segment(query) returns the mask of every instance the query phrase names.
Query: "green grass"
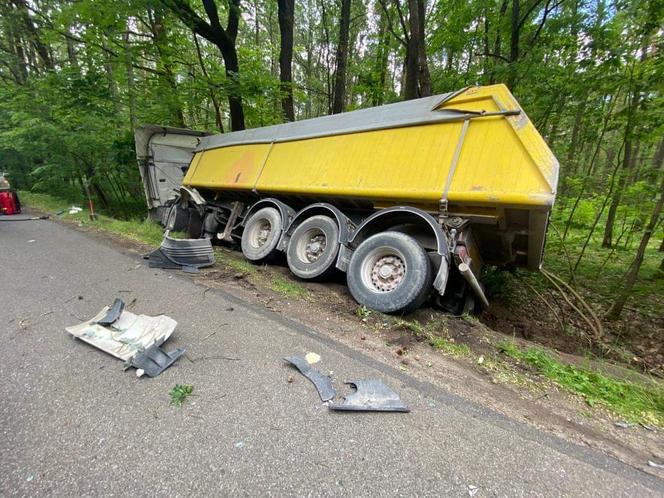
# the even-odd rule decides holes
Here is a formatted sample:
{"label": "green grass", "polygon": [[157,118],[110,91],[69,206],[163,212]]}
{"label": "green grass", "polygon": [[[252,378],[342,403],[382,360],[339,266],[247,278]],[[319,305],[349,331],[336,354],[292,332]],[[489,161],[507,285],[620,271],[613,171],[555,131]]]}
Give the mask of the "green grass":
{"label": "green grass", "polygon": [[[21,201],[27,207],[34,208],[47,213],[54,217],[75,221],[84,226],[123,236],[129,239],[154,246],[159,246],[163,238],[163,228],[157,223],[147,219],[118,220],[104,215],[98,215],[98,219],[94,221],[90,220],[89,211],[82,202],[74,205],[84,208],[80,213],[69,214],[68,210],[73,204],[66,201],[49,195],[26,192],[20,192]],[[59,216],[55,213],[64,210]]]}
{"label": "green grass", "polygon": [[244,259],[242,259],[220,249],[215,249],[214,251],[216,260],[222,263],[228,267],[238,272],[251,275],[258,273],[259,267]]}
{"label": "green grass", "polygon": [[444,318],[427,321],[424,325],[419,320],[410,320],[398,319],[393,322],[392,327],[406,329],[412,331],[414,335],[427,341],[434,349],[455,357],[466,357],[471,356],[472,352],[468,345],[454,342],[454,340],[449,338],[449,332],[447,322]]}
{"label": "green grass", "polygon": [[171,400],[172,405],[180,407],[183,403],[188,397],[193,395],[193,386],[188,384],[176,384],[169,393]]}
{"label": "green grass", "polygon": [[645,383],[637,383],[618,379],[596,371],[586,368],[564,363],[545,351],[535,347],[522,349],[513,342],[507,341],[499,344],[499,350],[508,356],[528,365],[544,376],[570,392],[579,395],[591,406],[602,405],[623,417],[634,422],[653,423],[660,426],[664,426],[664,385],[656,381]]}
{"label": "green grass", "polygon": [[452,356],[459,357],[467,357],[471,355],[471,350],[469,346],[465,344],[459,344],[451,341],[447,338],[442,336],[434,336],[430,339],[430,343],[435,350],[442,351]]}
{"label": "green grass", "polygon": [[309,297],[309,291],[298,283],[279,275],[276,275],[271,278],[269,285],[270,289],[289,298],[294,298],[305,299]]}

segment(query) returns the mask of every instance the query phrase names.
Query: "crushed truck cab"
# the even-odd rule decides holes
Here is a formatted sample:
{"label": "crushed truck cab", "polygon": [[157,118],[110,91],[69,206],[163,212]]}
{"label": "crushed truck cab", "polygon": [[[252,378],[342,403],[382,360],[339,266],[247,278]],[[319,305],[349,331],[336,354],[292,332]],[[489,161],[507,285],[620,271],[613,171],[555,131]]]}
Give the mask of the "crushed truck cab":
{"label": "crushed truck cab", "polygon": [[[334,271],[346,271],[350,291],[361,304],[385,312],[407,312],[424,303],[434,287],[442,304],[459,313],[474,303],[488,304],[479,279],[483,265],[516,266],[537,270],[541,263],[548,219],[555,197],[559,166],[558,161],[505,85],[491,85],[335,115],[218,135],[200,136],[181,186],[186,195],[169,209],[171,229],[177,222],[192,235],[240,243],[246,257],[254,262],[269,260],[277,252],[285,252],[290,268],[299,278],[322,278]],[[191,202],[192,194],[205,202]]]}

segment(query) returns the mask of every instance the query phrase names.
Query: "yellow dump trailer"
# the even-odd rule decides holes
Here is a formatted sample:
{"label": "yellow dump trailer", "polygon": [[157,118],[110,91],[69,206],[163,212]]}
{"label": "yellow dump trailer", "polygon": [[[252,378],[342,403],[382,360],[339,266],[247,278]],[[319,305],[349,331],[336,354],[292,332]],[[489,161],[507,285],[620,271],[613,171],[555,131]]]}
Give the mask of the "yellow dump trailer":
{"label": "yellow dump trailer", "polygon": [[240,241],[246,258],[259,262],[285,251],[290,269],[301,278],[320,278],[332,271],[346,271],[350,291],[361,304],[386,312],[405,312],[417,307],[429,297],[432,285],[446,307],[458,311],[475,300],[487,305],[478,274],[483,264],[540,268],[548,217],[555,197],[558,172],[558,161],[505,85],[492,85],[335,115],[232,133],[202,137],[183,180],[179,207],[172,210],[171,225],[178,215],[196,235]]}

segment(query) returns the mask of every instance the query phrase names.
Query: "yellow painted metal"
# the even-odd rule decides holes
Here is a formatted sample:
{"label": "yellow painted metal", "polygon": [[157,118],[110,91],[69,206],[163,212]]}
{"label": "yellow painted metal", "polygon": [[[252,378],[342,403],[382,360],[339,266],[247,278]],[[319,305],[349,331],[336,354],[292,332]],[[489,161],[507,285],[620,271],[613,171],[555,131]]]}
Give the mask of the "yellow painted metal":
{"label": "yellow painted metal", "polygon": [[[443,193],[463,126],[462,120],[267,144],[235,145],[198,152],[183,182],[187,186],[227,190],[255,190],[264,195],[293,195],[360,198],[373,201],[375,205],[404,204],[423,206],[436,210]],[[558,170],[556,159],[525,113],[514,116],[479,117],[471,119],[454,171],[448,194],[449,203],[473,206],[550,206],[553,201]],[[504,84],[468,89],[440,105],[439,109],[453,109],[491,112],[521,109]]]}

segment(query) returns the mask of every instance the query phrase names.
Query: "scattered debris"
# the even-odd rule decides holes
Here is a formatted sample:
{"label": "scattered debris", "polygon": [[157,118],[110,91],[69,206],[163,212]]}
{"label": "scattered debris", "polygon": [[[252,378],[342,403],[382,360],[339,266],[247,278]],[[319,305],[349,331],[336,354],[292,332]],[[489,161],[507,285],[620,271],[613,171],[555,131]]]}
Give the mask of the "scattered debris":
{"label": "scattered debris", "polygon": [[240,442],[236,442],[234,446],[238,449],[242,449],[245,445],[246,444],[242,441],[238,441]]}
{"label": "scattered debris", "polygon": [[171,400],[171,404],[180,407],[187,397],[193,395],[193,385],[187,384],[176,384],[173,388],[169,393]]}
{"label": "scattered debris", "polygon": [[652,432],[657,432],[656,428],[654,426],[645,424],[644,423],[640,423],[641,426],[645,429]]}
{"label": "scattered debris", "polygon": [[120,298],[116,298],[112,305],[105,316],[100,320],[96,322],[99,325],[106,327],[108,327],[115,323],[120,317],[124,309],[125,305],[124,301]]}
{"label": "scattered debris", "polygon": [[173,364],[185,351],[183,348],[177,348],[169,352],[163,351],[156,343],[138,354],[131,360],[130,365],[137,369],[136,373],[139,377],[145,374],[152,378],[157,376],[162,372]]}
{"label": "scattered debris", "polygon": [[160,248],[148,254],[144,258],[149,260],[149,268],[179,269],[188,273],[198,273],[200,268],[213,265],[215,261],[210,239],[174,239],[169,237],[167,233],[164,237]]}
{"label": "scattered debris", "polygon": [[314,364],[319,362],[321,358],[317,353],[310,352],[305,355],[305,358],[308,364]]}
{"label": "scattered debris", "polygon": [[33,243],[37,240],[33,239],[31,239],[26,242],[28,243]]}
{"label": "scattered debris", "polygon": [[34,477],[34,475],[29,475],[26,479],[27,482],[29,482],[33,481]]}
{"label": "scattered debris", "polygon": [[663,469],[664,469],[664,464],[653,462],[655,461],[649,460],[648,463],[649,466],[654,468]]}
{"label": "scattered debris", "polygon": [[306,377],[314,384],[323,402],[329,401],[335,397],[336,393],[332,385],[330,378],[310,367],[306,359],[296,356],[283,358],[283,359],[294,366]]}
{"label": "scattered debris", "polygon": [[356,388],[356,392],[344,398],[344,402],[340,404],[335,404],[329,405],[329,409],[344,411],[384,411],[409,412],[410,410],[400,399],[397,393],[396,393],[379,380],[369,379],[364,380],[350,381],[345,383]]}
{"label": "scattered debris", "polygon": [[476,486],[472,485],[468,485],[468,493],[470,497],[474,497],[477,493],[479,490],[480,489]]}
{"label": "scattered debris", "polygon": [[105,306],[95,317],[80,324],[66,328],[67,332],[99,349],[120,359],[125,361],[125,369],[132,365],[138,369],[137,375],[146,374],[151,377],[158,375],[172,364],[186,351],[182,347],[167,353],[159,348],[171,335],[177,325],[176,321],[169,317],[164,315],[153,317],[145,315],[137,315],[123,309],[125,304],[120,299],[116,299],[112,307]]}
{"label": "scattered debris", "polygon": [[620,421],[616,422],[614,422],[614,426],[625,429],[628,429],[632,427],[633,425],[626,422]]}
{"label": "scattered debris", "polygon": [[68,211],[68,214],[76,214],[81,212],[84,210],[80,207],[76,206],[71,206]]}

